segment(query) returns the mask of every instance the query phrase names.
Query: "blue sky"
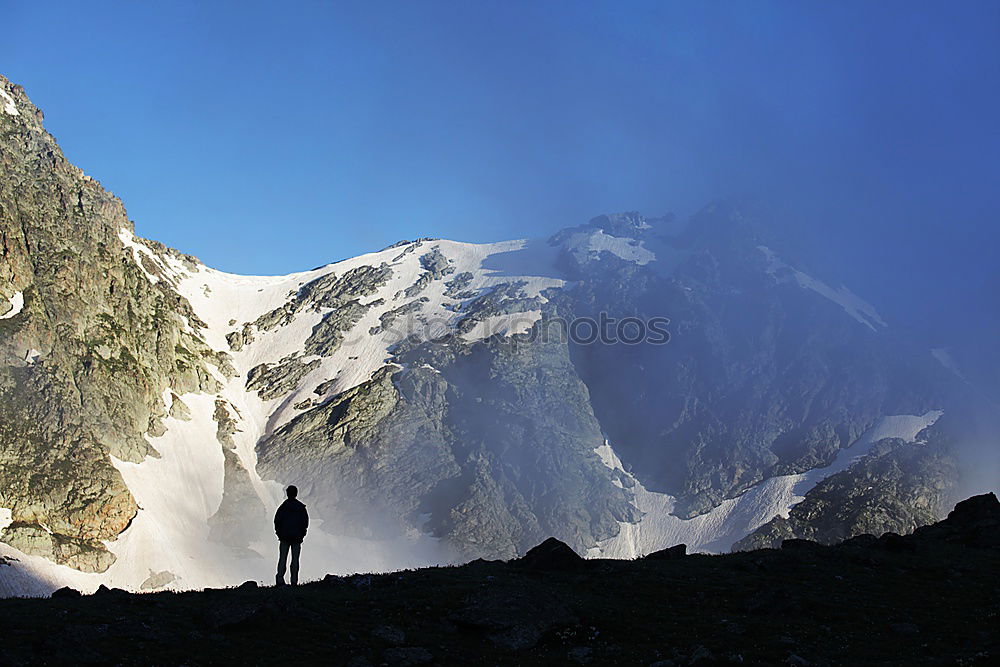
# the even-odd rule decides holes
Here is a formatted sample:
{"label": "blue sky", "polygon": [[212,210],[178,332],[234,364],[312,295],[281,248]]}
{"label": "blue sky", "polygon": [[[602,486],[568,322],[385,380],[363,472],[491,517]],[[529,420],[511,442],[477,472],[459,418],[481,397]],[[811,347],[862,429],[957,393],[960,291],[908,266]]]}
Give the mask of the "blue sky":
{"label": "blue sky", "polygon": [[612,210],[689,214],[713,198],[740,193],[760,196],[790,210],[805,234],[823,242],[855,283],[899,298],[901,310],[1000,285],[997,270],[1000,130],[1000,2],[566,2],[183,2],[9,3],[5,8],[0,71],[25,87],[70,159],[122,198],[140,233],[197,255],[216,268],[245,273],[284,273],[373,250],[403,238],[437,236],[476,241],[540,235]]}

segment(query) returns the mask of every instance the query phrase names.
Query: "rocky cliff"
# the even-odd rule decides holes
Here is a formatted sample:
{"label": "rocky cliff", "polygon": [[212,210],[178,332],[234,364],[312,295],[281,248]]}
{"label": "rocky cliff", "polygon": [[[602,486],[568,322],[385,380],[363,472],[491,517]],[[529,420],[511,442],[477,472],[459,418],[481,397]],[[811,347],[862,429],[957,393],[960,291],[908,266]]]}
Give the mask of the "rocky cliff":
{"label": "rocky cliff", "polygon": [[[120,201],[68,161],[42,125],[43,114],[31,104],[21,88],[0,77],[5,103],[0,122],[0,310],[0,405],[0,506],[10,511],[10,521],[0,538],[11,547],[89,572],[105,571],[115,559],[103,542],[116,538],[136,515],[137,505],[111,460],[138,462],[157,453],[144,436],[161,432],[166,411],[162,395],[167,386],[179,393],[216,391],[219,386],[206,364],[227,369],[225,354],[214,353],[195,332],[199,320],[166,279],[151,280],[118,236],[133,227]],[[194,266],[192,259],[153,243],[147,244],[149,254],[169,254]]]}

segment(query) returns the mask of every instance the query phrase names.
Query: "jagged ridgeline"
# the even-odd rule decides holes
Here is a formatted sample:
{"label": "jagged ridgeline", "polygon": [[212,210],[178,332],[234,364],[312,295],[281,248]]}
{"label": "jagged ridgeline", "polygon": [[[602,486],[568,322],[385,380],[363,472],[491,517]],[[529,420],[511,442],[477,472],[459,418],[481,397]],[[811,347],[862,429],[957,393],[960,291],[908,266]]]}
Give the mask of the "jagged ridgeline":
{"label": "jagged ridgeline", "polygon": [[[587,556],[630,557],[684,542],[692,549],[719,551],[801,535],[826,542],[862,532],[909,531],[940,516],[956,476],[950,450],[962,432],[970,399],[962,381],[926,351],[913,348],[860,296],[806,273],[769,240],[766,214],[740,201],[717,202],[689,219],[648,219],[634,213],[604,216],[541,240],[474,244],[424,238],[301,273],[278,277],[237,276],[208,268],[195,258],[137,236],[121,202],[65,159],[22,88],[0,77],[0,530],[0,594],[43,593],[66,584],[90,590],[102,583],[134,589],[193,588],[269,578],[274,545],[269,520],[286,484],[296,483],[314,519],[302,561],[304,577],[513,556],[553,535]],[[634,335],[655,318],[669,318],[668,336]],[[592,341],[593,326],[611,333]]]}

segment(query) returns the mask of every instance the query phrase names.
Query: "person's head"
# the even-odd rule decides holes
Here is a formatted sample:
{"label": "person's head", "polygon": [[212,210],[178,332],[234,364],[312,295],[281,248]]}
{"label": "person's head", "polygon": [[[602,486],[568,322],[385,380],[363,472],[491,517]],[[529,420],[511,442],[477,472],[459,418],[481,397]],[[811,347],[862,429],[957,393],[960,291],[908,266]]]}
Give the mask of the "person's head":
{"label": "person's head", "polygon": [[296,486],[290,484],[286,490],[287,497],[293,499],[297,497],[298,490]]}

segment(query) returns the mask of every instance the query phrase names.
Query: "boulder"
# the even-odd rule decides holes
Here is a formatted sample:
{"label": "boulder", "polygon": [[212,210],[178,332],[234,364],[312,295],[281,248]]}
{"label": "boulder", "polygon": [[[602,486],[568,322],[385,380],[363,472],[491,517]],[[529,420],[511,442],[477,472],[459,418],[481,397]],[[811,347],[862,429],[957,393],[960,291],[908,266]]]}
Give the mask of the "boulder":
{"label": "boulder", "polygon": [[878,538],[877,545],[885,550],[894,552],[911,551],[915,550],[916,546],[913,542],[896,533],[888,532]]}
{"label": "boulder", "polygon": [[565,571],[577,569],[583,566],[584,559],[565,543],[552,536],[537,546],[531,549],[521,558],[517,560],[516,564],[526,569],[540,571]]}
{"label": "boulder", "polygon": [[78,598],[82,596],[81,592],[68,586],[67,587],[63,587],[55,591],[51,594],[51,598],[56,599]]}
{"label": "boulder", "polygon": [[975,526],[981,524],[995,524],[1000,521],[1000,502],[994,492],[973,496],[956,504],[955,508],[948,515],[946,522],[960,526]]}

